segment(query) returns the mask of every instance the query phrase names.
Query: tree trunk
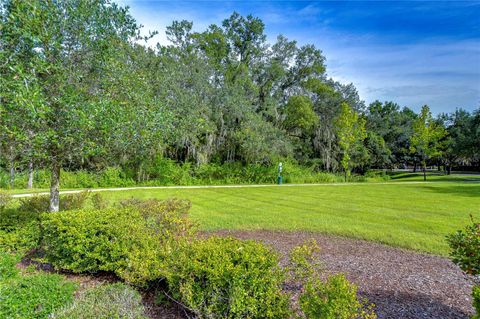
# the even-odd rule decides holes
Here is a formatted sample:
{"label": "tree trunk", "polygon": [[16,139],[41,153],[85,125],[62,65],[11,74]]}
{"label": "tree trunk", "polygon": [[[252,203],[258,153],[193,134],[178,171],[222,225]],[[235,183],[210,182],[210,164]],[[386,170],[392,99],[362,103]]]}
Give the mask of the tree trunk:
{"label": "tree trunk", "polygon": [[27,187],[28,189],[32,189],[33,187],[33,177],[34,177],[33,163],[34,162],[30,161],[28,166],[28,170],[29,174]]}
{"label": "tree trunk", "polygon": [[447,167],[447,175],[450,175],[451,173],[451,167],[450,163]]}
{"label": "tree trunk", "polygon": [[54,163],[52,164],[51,173],[50,198],[50,202],[49,211],[52,212],[58,212],[59,210],[59,205],[60,201],[59,197],[59,193],[60,171],[60,164],[58,163]]}
{"label": "tree trunk", "polygon": [[10,186],[13,190],[14,186],[15,176],[15,172],[14,161],[12,161],[14,160],[10,161],[10,179],[9,184],[10,182]]}
{"label": "tree trunk", "polygon": [[413,173],[416,173],[417,169],[417,163],[415,160],[414,163]]}
{"label": "tree trunk", "polygon": [[423,168],[424,181],[426,181],[426,163],[425,165],[424,163]]}

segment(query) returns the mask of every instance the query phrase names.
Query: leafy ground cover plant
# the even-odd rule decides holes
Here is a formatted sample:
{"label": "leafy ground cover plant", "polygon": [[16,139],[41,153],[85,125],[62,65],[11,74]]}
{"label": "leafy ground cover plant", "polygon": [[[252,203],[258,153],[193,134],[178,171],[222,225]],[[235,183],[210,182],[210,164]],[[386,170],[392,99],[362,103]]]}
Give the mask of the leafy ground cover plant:
{"label": "leafy ground cover plant", "polygon": [[473,299],[473,305],[476,311],[475,319],[480,318],[480,238],[480,223],[476,222],[471,215],[471,224],[453,234],[446,237],[451,249],[450,256],[453,262],[459,266],[465,273],[474,276],[477,282],[477,285],[473,287],[472,295]]}
{"label": "leafy ground cover plant", "polygon": [[56,274],[47,274],[39,273],[27,275],[20,275],[19,270],[16,265],[20,258],[18,255],[14,255],[3,252],[0,252],[0,318],[47,318],[54,311],[71,301],[77,284],[65,280],[64,277]]}
{"label": "leafy ground cover plant", "polygon": [[104,319],[117,318],[140,319],[146,319],[145,311],[140,294],[132,288],[122,283],[116,283],[112,284],[105,284],[89,289],[82,293],[70,304],[55,312],[51,317],[55,319],[82,319],[93,318]]}

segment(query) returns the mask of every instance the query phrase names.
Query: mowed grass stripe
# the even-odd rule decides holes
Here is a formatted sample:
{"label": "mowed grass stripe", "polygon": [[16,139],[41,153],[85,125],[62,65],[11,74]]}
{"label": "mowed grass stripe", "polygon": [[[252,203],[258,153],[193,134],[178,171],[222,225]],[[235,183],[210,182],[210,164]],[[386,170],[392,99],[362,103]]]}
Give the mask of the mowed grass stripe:
{"label": "mowed grass stripe", "polygon": [[332,187],[328,185],[289,187],[183,189],[150,189],[110,192],[103,193],[113,201],[128,197],[151,198],[162,198],[175,197],[191,199],[192,203],[191,218],[198,222],[202,230],[239,229],[249,230],[266,229],[292,231],[301,230],[326,233],[376,241],[387,244],[446,256],[449,251],[444,236],[461,228],[469,222],[469,214],[473,214],[480,219],[480,183],[444,182],[423,184],[355,184]]}

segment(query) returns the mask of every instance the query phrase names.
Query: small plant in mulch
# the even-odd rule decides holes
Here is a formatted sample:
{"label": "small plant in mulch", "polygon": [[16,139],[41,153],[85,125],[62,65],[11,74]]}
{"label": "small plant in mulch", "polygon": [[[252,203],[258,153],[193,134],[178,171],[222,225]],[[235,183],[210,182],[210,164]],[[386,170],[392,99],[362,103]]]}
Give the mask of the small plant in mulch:
{"label": "small plant in mulch", "polygon": [[302,318],[312,319],[316,318],[329,319],[353,319],[351,318],[375,319],[374,304],[369,304],[367,299],[360,299],[357,295],[357,286],[347,280],[344,274],[336,274],[328,277],[324,280],[321,279],[321,267],[314,257],[314,254],[320,250],[315,240],[295,248],[290,252],[291,272],[293,275],[293,280],[300,282],[303,287],[299,299],[300,310],[303,314]]}
{"label": "small plant in mulch", "polygon": [[474,287],[472,292],[473,304],[477,314],[472,318],[479,319],[480,317],[480,222],[476,221],[470,214],[471,224],[466,226],[463,230],[459,230],[455,233],[446,237],[451,249],[450,256],[453,262],[459,266],[467,275],[472,275],[477,284]]}

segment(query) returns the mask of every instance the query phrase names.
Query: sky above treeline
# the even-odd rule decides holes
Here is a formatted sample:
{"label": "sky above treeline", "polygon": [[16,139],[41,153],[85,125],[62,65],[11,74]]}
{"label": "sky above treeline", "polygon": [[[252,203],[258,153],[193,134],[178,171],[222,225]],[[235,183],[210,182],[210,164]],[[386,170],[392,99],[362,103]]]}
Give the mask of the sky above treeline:
{"label": "sky above treeline", "polygon": [[181,1],[121,0],[117,3],[130,6],[130,12],[145,29],[160,31],[151,43],[168,44],[164,29],[175,20],[194,21],[194,31],[203,31],[212,23],[219,24],[235,10],[243,15],[251,14],[262,19],[265,24],[268,41],[274,43],[279,33],[301,44],[313,44],[322,51],[327,60],[327,71],[329,76],[343,83],[354,83],[362,99],[369,103],[377,99],[381,101],[393,101],[418,111],[423,104],[428,104],[434,113],[451,112],[460,107],[470,111],[480,108],[480,1],[274,1]]}

